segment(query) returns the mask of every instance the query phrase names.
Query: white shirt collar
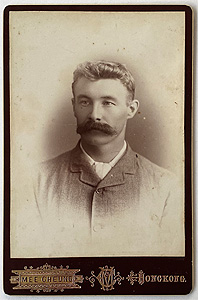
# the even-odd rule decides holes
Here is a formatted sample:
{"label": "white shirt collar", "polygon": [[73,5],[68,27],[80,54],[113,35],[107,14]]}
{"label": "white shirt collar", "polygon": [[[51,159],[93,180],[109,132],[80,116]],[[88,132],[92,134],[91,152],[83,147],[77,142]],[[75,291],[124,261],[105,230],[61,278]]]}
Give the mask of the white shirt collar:
{"label": "white shirt collar", "polygon": [[[106,164],[109,164],[111,167],[112,168],[120,159],[123,155],[126,149],[127,145],[125,140],[124,139],[124,144],[122,148],[118,154],[108,163]],[[80,147],[83,152],[86,156],[90,164],[90,165],[94,165],[95,163],[99,163],[95,161],[94,161],[91,156],[87,154],[87,153],[83,148],[81,142],[80,143]]]}

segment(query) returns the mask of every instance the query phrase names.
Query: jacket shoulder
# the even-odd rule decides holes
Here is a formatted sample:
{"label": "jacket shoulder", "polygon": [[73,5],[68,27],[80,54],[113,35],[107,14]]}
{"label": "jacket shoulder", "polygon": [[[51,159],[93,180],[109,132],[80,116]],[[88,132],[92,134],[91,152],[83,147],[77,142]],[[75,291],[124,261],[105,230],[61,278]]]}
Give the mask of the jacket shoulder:
{"label": "jacket shoulder", "polygon": [[51,174],[59,170],[68,166],[69,164],[72,151],[71,149],[70,151],[68,151],[59,155],[58,156],[48,160],[40,163],[38,167],[38,168],[40,172],[44,172],[46,174]]}
{"label": "jacket shoulder", "polygon": [[146,176],[153,178],[155,180],[170,179],[168,180],[176,179],[176,175],[170,171],[160,166],[159,166],[152,162],[148,159],[138,154],[136,154],[136,157],[138,157],[138,161],[139,167],[145,175]]}

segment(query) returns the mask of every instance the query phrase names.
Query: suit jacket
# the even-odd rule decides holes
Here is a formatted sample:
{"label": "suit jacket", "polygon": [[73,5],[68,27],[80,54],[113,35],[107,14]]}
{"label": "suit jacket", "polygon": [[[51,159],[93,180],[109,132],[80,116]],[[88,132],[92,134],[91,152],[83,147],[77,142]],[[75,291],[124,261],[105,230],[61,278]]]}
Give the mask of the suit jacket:
{"label": "suit jacket", "polygon": [[[133,151],[128,144],[124,155],[102,180],[97,175],[81,150],[78,144],[74,149],[46,162],[42,163],[37,171],[34,180],[34,200],[28,198],[28,205],[30,213],[29,217],[26,209],[27,224],[20,227],[27,229],[27,239],[23,231],[23,241],[29,241],[24,247],[29,256],[106,256],[129,256],[166,255],[177,256],[184,255],[183,195],[174,175],[151,162]],[[33,254],[31,244],[37,246]]]}
{"label": "suit jacket", "polygon": [[[128,146],[124,155],[105,177],[102,181],[97,175],[81,150],[78,144],[74,149],[46,162],[42,163],[35,188],[36,201],[44,230],[45,241],[51,255],[56,254],[58,245],[59,252],[69,256],[69,251],[75,255],[90,256],[101,255],[180,255],[184,254],[183,243],[184,238],[183,225],[183,198],[179,186],[176,182],[175,176],[136,153]],[[68,242],[70,250],[65,247],[64,241]]]}

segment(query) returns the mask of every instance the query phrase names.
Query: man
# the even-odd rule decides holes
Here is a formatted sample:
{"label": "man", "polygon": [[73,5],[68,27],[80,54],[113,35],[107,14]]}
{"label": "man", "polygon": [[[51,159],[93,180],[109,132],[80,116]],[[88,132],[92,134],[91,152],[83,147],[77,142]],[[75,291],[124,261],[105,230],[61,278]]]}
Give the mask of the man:
{"label": "man", "polygon": [[72,101],[74,114],[77,121],[77,132],[81,137],[79,142],[74,149],[42,164],[39,170],[39,175],[35,185],[35,194],[36,202],[42,224],[39,228],[43,230],[40,249],[44,249],[44,256],[90,256],[171,255],[183,255],[183,219],[182,198],[174,177],[171,173],[157,166],[133,151],[125,140],[125,135],[127,120],[134,117],[138,109],[139,103],[135,98],[135,84],[131,73],[121,63],[98,61],[96,62],[87,62],[78,66],[74,74],[74,80],[72,85],[73,97]]}

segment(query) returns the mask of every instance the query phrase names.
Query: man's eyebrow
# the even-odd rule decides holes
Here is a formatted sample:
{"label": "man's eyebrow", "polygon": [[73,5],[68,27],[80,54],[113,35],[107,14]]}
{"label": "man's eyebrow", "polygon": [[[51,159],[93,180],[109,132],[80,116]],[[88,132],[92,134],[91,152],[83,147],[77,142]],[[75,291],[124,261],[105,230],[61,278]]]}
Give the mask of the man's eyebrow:
{"label": "man's eyebrow", "polygon": [[81,94],[77,96],[78,99],[82,98],[91,99],[90,97],[84,94]]}
{"label": "man's eyebrow", "polygon": [[[105,96],[101,96],[100,99],[105,100],[110,100],[117,101],[117,98],[113,96],[109,95],[103,95]],[[92,98],[85,94],[79,94],[77,97],[77,99],[85,98],[86,99],[91,100]]]}
{"label": "man's eyebrow", "polygon": [[112,100],[117,101],[117,98],[110,95],[108,96],[107,94],[106,96],[102,96],[99,98],[106,100]]}

